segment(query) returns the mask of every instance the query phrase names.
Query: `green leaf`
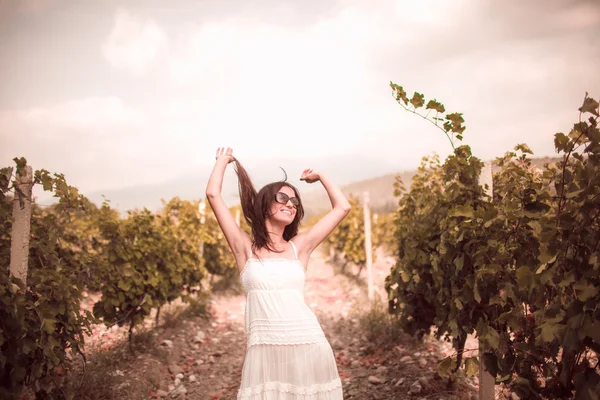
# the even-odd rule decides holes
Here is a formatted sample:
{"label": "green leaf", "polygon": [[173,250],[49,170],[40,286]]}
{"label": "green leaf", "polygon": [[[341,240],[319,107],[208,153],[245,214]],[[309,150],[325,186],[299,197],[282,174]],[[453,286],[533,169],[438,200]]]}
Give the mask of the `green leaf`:
{"label": "green leaf", "polygon": [[131,281],[129,280],[120,280],[118,283],[118,288],[126,292],[130,290],[131,288]]}
{"label": "green leaf", "polygon": [[566,327],[564,324],[546,322],[540,326],[540,334],[536,338],[536,344],[546,343],[550,343],[556,338],[563,333]]}
{"label": "green leaf", "polygon": [[549,248],[546,246],[541,246],[540,253],[538,257],[539,262],[542,264],[548,264],[552,263],[556,260],[557,254],[557,250],[555,247],[551,248]]}
{"label": "green leaf", "polygon": [[582,132],[582,128],[584,128],[583,124],[576,123],[569,133],[568,136],[572,139],[574,143],[579,143],[583,138]]}
{"label": "green leaf", "polygon": [[599,104],[595,99],[588,97],[586,92],[586,96],[583,104],[578,110],[583,113],[587,113],[585,112],[591,113],[596,116],[599,116],[598,110],[599,106]]}
{"label": "green leaf", "polygon": [[444,124],[444,128],[448,131],[451,131],[460,134],[464,132],[465,128],[462,124],[464,120],[461,113],[454,113],[450,114],[447,114],[446,117],[447,122]]}
{"label": "green leaf", "polygon": [[566,274],[564,279],[558,284],[558,286],[563,288],[568,286],[575,282],[575,278],[573,272],[570,272]]}
{"label": "green leaf", "polygon": [[45,174],[43,175],[42,176],[42,184],[44,191],[50,191],[52,190],[54,181],[50,175],[46,174]]}
{"label": "green leaf", "polygon": [[408,99],[405,91],[402,86],[397,85],[391,82],[390,81],[390,86],[392,89],[396,94],[395,98],[398,103],[401,99],[403,101],[406,106],[408,103]]}
{"label": "green leaf", "polygon": [[454,299],[456,307],[460,310],[464,309],[463,308],[463,305],[460,299],[458,298],[456,298]]}
{"label": "green leaf", "polygon": [[470,357],[465,359],[465,372],[468,377],[471,377],[476,375],[479,370],[480,366],[479,361],[477,357]]}
{"label": "green leaf", "polygon": [[444,113],[445,111],[445,109],[443,105],[435,100],[430,100],[427,104],[426,109],[432,109],[440,113]]}
{"label": "green leaf", "polygon": [[577,297],[580,301],[585,302],[591,298],[595,297],[598,293],[599,289],[595,286],[586,282],[580,281],[573,285],[573,288],[578,291]]}
{"label": "green leaf", "polygon": [[457,206],[451,209],[449,213],[449,216],[456,217],[469,217],[467,218],[473,217],[474,213],[473,208],[469,205],[460,205],[462,206]]}
{"label": "green leaf", "polygon": [[478,271],[478,275],[493,274],[494,274],[503,270],[502,266],[498,264],[486,264]]}
{"label": "green leaf", "polygon": [[9,289],[10,293],[14,295],[15,294],[20,290],[20,288],[17,284],[13,283],[10,283]]}
{"label": "green leaf", "polygon": [[415,92],[410,102],[413,106],[416,109],[421,107],[425,104],[424,99],[424,95],[417,92]]}
{"label": "green leaf", "polygon": [[556,151],[560,153],[566,151],[570,142],[569,138],[563,133],[556,133],[555,136],[554,142]]}
{"label": "green leaf", "polygon": [[585,189],[580,189],[566,194],[565,198],[570,199],[576,197],[585,191]]}
{"label": "green leaf", "polygon": [[457,272],[461,271],[463,269],[464,263],[464,254],[461,254],[453,260],[453,262],[456,267]]}
{"label": "green leaf", "polygon": [[45,318],[43,324],[43,328],[48,334],[52,334],[55,332],[56,328],[56,324],[57,320],[53,318]]}
{"label": "green leaf", "polygon": [[520,151],[519,150],[523,153],[528,154],[533,154],[532,150],[531,150],[527,144],[523,143],[518,145],[515,148],[516,151]]}
{"label": "green leaf", "polygon": [[457,361],[452,357],[446,357],[439,362],[437,368],[438,368],[438,372],[440,376],[445,377],[450,375],[452,371],[456,369],[456,365]]}
{"label": "green leaf", "polygon": [[494,349],[498,349],[499,345],[500,337],[498,333],[495,329],[490,327],[487,331],[486,335],[484,337],[487,341],[493,350]]}
{"label": "green leaf", "polygon": [[23,345],[22,350],[24,354],[30,354],[36,350],[38,346],[37,345],[34,341],[28,338],[27,338],[23,340]]}
{"label": "green leaf", "polygon": [[591,127],[587,129],[585,133],[588,138],[592,141],[597,143],[600,142],[600,130],[596,127]]}
{"label": "green leaf", "polygon": [[533,284],[533,274],[530,269],[526,266],[521,266],[516,272],[517,285],[520,290],[525,290],[530,288]]}

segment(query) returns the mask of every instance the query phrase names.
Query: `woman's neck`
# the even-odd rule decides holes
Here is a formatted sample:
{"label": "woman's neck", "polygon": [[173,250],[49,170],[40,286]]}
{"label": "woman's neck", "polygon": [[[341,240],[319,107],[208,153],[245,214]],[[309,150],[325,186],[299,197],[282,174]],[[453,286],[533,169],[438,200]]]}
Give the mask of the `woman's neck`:
{"label": "woman's neck", "polygon": [[279,247],[287,242],[283,237],[285,226],[282,226],[274,224],[267,220],[266,226],[266,230],[267,228],[269,242],[272,244],[275,249],[279,249]]}

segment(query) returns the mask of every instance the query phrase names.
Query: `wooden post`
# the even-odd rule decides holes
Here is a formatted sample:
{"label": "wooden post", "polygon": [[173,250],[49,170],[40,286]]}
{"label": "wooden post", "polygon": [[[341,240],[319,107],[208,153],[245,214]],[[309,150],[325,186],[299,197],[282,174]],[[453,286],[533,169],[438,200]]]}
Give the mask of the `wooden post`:
{"label": "wooden post", "polygon": [[[481,351],[479,351],[479,360],[480,364],[479,373],[479,400],[494,400],[495,396],[495,380],[493,376],[486,371],[483,362]],[[493,199],[493,189],[492,162],[489,161],[484,164],[479,179],[479,184],[485,189],[486,183],[488,187],[486,193]],[[479,341],[479,350],[482,348],[481,341]]]}
{"label": "wooden post", "polygon": [[[205,199],[202,199],[199,204],[198,209],[200,216],[200,222],[202,225],[205,224],[206,207],[206,203]],[[203,258],[204,254],[204,242],[201,242],[199,246],[199,254],[200,258]],[[202,229],[206,229],[204,226]]]}
{"label": "wooden post", "polygon": [[[23,176],[16,175],[16,185],[20,192],[16,191],[13,203],[13,222],[11,234],[10,275],[20,278],[25,284],[27,279],[30,233],[32,200],[33,174],[31,166],[26,166]],[[22,201],[23,207],[20,206]]]}
{"label": "wooden post", "polygon": [[372,263],[372,253],[371,230],[370,208],[369,199],[369,192],[364,192],[364,199],[363,204],[364,214],[365,236],[365,243],[366,261],[368,280],[368,296],[369,300],[373,300],[374,294],[373,282]]}
{"label": "wooden post", "polygon": [[[495,380],[493,376],[485,370],[480,352],[479,355],[480,366],[479,371],[479,400],[495,400]],[[479,347],[481,350],[481,340],[479,343]]]}

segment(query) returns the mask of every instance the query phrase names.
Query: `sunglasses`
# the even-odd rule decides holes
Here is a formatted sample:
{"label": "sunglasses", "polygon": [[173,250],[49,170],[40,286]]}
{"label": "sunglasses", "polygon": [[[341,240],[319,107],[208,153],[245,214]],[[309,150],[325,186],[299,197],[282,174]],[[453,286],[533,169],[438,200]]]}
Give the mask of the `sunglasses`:
{"label": "sunglasses", "polygon": [[287,204],[288,201],[292,201],[291,202],[294,207],[298,207],[300,203],[299,199],[296,197],[289,197],[286,193],[280,192],[275,193],[275,198],[276,202],[283,204]]}

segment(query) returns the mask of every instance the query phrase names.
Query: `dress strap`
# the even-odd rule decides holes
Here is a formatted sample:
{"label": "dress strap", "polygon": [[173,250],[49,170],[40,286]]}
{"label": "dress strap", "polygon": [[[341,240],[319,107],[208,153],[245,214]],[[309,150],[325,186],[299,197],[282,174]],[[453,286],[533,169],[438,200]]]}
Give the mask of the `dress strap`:
{"label": "dress strap", "polygon": [[294,243],[291,240],[289,241],[292,246],[295,256],[296,260],[298,260],[298,257],[296,248]]}

